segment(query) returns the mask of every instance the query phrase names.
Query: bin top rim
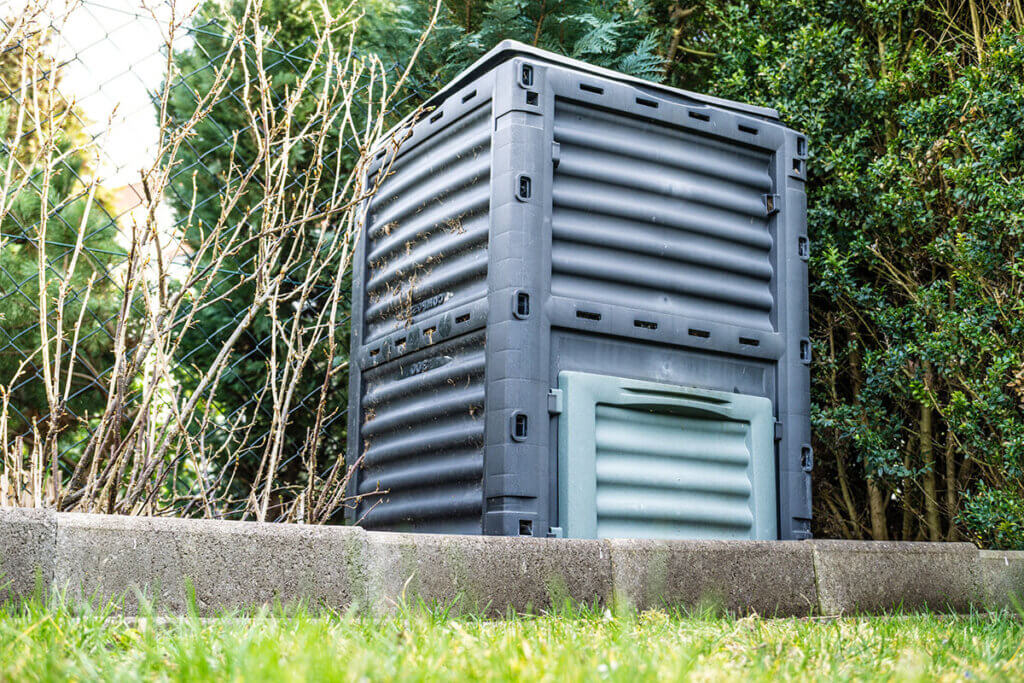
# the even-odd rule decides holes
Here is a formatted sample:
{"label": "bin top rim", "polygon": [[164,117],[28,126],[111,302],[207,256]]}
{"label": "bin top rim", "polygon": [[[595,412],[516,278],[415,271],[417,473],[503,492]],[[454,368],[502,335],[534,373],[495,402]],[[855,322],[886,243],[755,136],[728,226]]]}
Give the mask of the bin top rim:
{"label": "bin top rim", "polygon": [[[455,92],[498,65],[516,57],[525,57],[602,77],[679,98],[691,100],[696,104],[706,104],[776,122],[780,120],[778,112],[773,108],[758,106],[693,92],[649,81],[545,50],[507,38],[498,44],[424,102],[422,108],[437,107]],[[407,116],[397,128],[406,122]]]}

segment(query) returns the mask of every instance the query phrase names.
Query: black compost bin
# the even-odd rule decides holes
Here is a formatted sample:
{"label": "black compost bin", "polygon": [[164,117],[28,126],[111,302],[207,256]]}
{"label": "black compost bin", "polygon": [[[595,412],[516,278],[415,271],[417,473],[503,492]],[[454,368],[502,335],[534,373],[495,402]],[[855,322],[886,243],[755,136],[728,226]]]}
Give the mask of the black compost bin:
{"label": "black compost bin", "polygon": [[367,203],[354,271],[348,454],[359,462],[349,493],[369,494],[351,514],[369,529],[534,536],[708,538],[807,538],[810,518],[809,362],[805,177],[806,139],[780,123],[776,111],[663,87],[512,42],[504,42],[429,100],[418,119],[405,121],[381,147],[369,172],[380,189]]}

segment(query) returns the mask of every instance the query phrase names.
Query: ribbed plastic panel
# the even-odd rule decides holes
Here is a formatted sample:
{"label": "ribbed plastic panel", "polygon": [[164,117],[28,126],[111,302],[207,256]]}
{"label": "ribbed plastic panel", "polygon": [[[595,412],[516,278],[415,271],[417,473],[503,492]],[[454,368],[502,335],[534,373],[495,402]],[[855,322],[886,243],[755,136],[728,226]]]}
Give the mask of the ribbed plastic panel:
{"label": "ribbed plastic panel", "polygon": [[596,411],[596,482],[597,536],[615,538],[692,538],[742,539],[751,537],[754,520],[751,503],[749,424],[654,413],[599,404]]}
{"label": "ribbed plastic panel", "polygon": [[554,138],[559,145],[559,161],[554,173],[552,229],[552,295],[733,324],[772,332],[772,244],[764,195],[772,192],[771,155],[739,145],[693,134],[559,99],[555,105]]}
{"label": "ribbed plastic panel", "polygon": [[424,318],[486,296],[490,155],[490,107],[488,102],[405,154],[398,157],[370,205],[367,222],[366,269],[366,338],[367,343]]}
{"label": "ribbed plastic panel", "polygon": [[358,493],[383,492],[364,499],[357,512],[366,528],[398,530],[428,528],[434,532],[481,533],[484,419],[484,333],[483,329],[374,367],[363,374],[365,391],[363,399],[363,467],[360,473]]}

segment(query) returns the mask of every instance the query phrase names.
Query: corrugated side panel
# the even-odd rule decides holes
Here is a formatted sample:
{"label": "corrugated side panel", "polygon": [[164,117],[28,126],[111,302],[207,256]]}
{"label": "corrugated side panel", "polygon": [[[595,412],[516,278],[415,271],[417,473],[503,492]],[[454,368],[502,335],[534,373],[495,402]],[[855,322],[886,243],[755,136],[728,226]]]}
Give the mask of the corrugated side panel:
{"label": "corrugated side panel", "polygon": [[771,246],[764,195],[771,193],[770,154],[570,102],[557,101],[553,133],[561,152],[553,187],[552,293],[557,296],[660,312],[772,331]]}
{"label": "corrugated side panel", "polygon": [[398,158],[370,204],[367,221],[365,339],[367,343],[413,322],[486,295],[490,156],[490,105],[489,101]]}
{"label": "corrugated side panel", "polygon": [[749,423],[650,412],[598,404],[596,414],[597,537],[745,539],[751,537],[754,520],[752,510],[753,487],[749,473],[751,454],[748,444]]}
{"label": "corrugated side panel", "polygon": [[363,460],[358,487],[359,494],[373,494],[358,505],[357,518],[363,518],[362,526],[373,529],[430,531],[452,533],[481,533],[484,424],[484,329],[420,350],[364,372],[363,423],[361,427]]}

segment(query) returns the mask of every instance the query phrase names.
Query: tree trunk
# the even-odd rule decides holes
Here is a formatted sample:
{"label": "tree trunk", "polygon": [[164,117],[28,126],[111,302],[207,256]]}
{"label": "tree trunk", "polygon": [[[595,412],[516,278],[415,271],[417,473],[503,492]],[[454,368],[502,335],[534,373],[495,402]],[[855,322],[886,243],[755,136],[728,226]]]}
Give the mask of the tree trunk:
{"label": "tree trunk", "polygon": [[945,448],[945,467],[946,509],[948,520],[948,526],[947,541],[957,541],[960,537],[955,521],[957,510],[956,481],[957,481],[955,459],[954,440],[952,434],[947,424],[947,430]]}
{"label": "tree trunk", "polygon": [[[901,483],[902,491],[902,509],[901,540],[906,541],[912,540],[911,536],[913,529],[914,513],[911,487],[914,482],[908,477],[903,479]],[[911,435],[907,440],[904,450],[904,456],[903,461],[904,469],[909,471],[914,447],[914,441]]]}
{"label": "tree trunk", "polygon": [[848,475],[846,470],[845,455],[841,449],[836,448],[836,458],[837,472],[839,479],[841,493],[847,516],[848,516],[851,529],[856,530],[860,528],[860,518],[850,488]]}
{"label": "tree trunk", "polygon": [[933,410],[930,404],[930,392],[932,384],[932,370],[930,364],[925,363],[925,380],[926,396],[920,407],[919,432],[921,462],[924,469],[923,488],[925,508],[925,520],[927,525],[929,540],[934,541],[940,541],[942,536],[937,497],[937,484],[936,465],[934,457],[932,437],[933,425]]}
{"label": "tree trunk", "polygon": [[686,8],[682,8],[678,5],[672,5],[670,9],[670,21],[677,24],[673,31],[663,70],[663,77],[667,78],[670,74],[676,58],[683,32],[686,17],[695,11],[696,7]]}
{"label": "tree trunk", "polygon": [[[851,490],[849,477],[847,472],[846,463],[848,453],[844,447],[837,447],[835,450],[836,464],[842,498],[849,522],[849,526],[852,531],[851,535],[860,536],[861,518],[853,497]],[[839,395],[838,395],[834,331],[836,326],[835,322],[830,315],[828,323],[829,364],[831,368],[829,388],[831,402],[834,407],[840,405]]]}
{"label": "tree trunk", "polygon": [[872,536],[873,540],[888,540],[887,525],[885,510],[885,500],[884,493],[873,478],[869,478],[867,482],[871,520]]}
{"label": "tree trunk", "polygon": [[[867,462],[865,460],[865,475],[867,486],[872,540],[888,540],[887,523],[885,511],[886,502],[884,494]],[[851,373],[853,382],[854,398],[856,405],[861,406],[861,392],[863,385],[863,379],[860,368],[859,335],[856,330],[851,330],[850,334],[853,345],[850,358]],[[862,412],[860,420],[862,424],[866,426],[867,420],[866,415]]]}
{"label": "tree trunk", "polygon": [[976,0],[969,0],[969,5],[973,35],[978,61],[981,62],[984,55],[984,41],[982,37],[982,32],[980,18]]}

